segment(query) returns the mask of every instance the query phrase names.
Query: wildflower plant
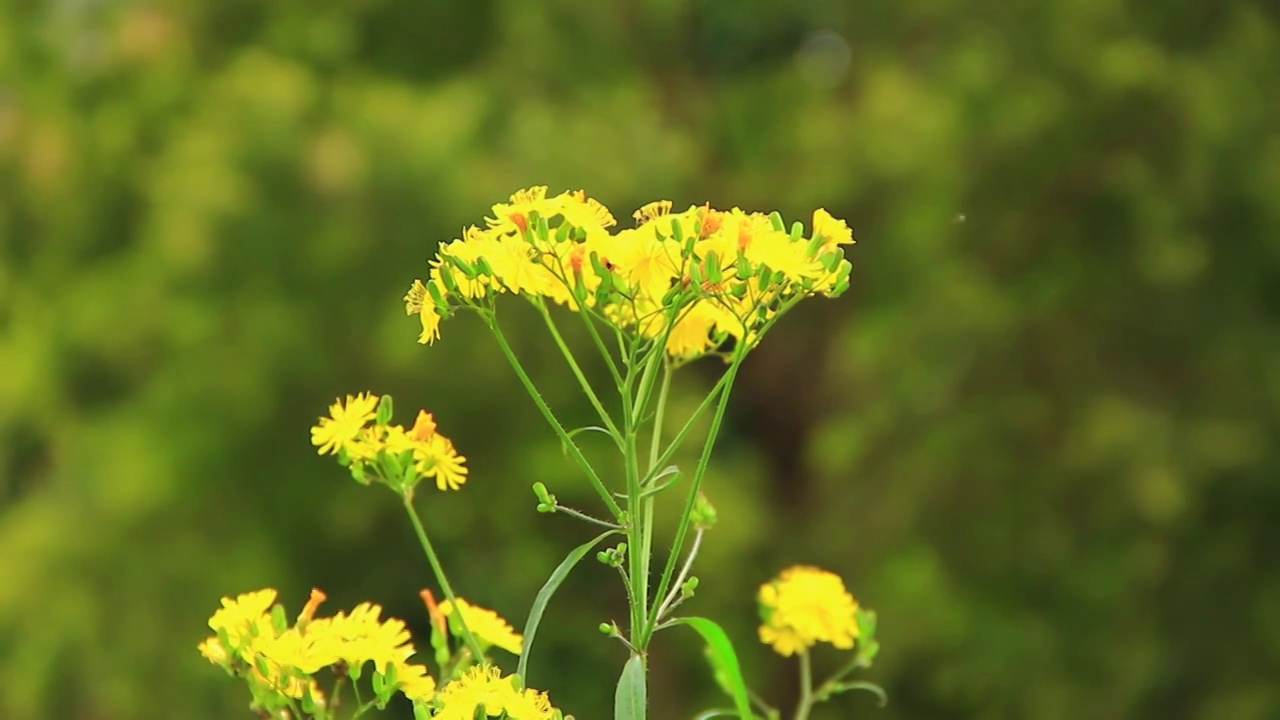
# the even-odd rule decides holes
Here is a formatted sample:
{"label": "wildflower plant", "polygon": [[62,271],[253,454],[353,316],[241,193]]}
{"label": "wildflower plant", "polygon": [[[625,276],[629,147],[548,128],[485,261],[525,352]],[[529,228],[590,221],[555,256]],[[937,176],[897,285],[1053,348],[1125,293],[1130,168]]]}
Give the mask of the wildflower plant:
{"label": "wildflower plant", "polygon": [[[343,687],[352,687],[351,717],[385,706],[396,693],[412,701],[416,718],[543,720],[565,717],[543,693],[525,687],[532,645],[547,604],[570,571],[595,549],[597,561],[617,569],[629,607],[627,618],[600,623],[602,633],[619,641],[627,654],[614,694],[616,720],[643,720],[647,710],[647,649],[657,631],[688,626],[704,640],[713,677],[732,705],[705,711],[696,717],[781,718],[782,714],[748,689],[727,632],[711,619],[675,614],[695,594],[699,579],[691,573],[704,537],[717,515],[701,489],[738,371],[747,355],[791,308],[808,297],[837,297],[848,288],[851,266],[843,251],[854,242],[849,227],[820,208],[813,213],[811,231],[771,215],[698,206],[674,213],[671,201],[652,202],[634,213],[635,227],[618,230],[610,210],[581,191],[551,196],[536,186],[493,206],[491,215],[437,250],[424,279],[415,280],[405,297],[406,312],[420,321],[419,343],[438,342],[443,321],[467,310],[481,317],[523,386],[599,500],[595,510],[564,507],[541,481],[533,484],[537,512],[566,514],[601,530],[597,536],[570,551],[537,595],[520,634],[498,615],[456,596],[413,501],[424,480],[440,491],[460,490],[469,480],[466,459],[423,410],[408,429],[392,423],[393,399],[364,392],[336,401],[310,432],[319,453],[333,455],[359,483],[384,485],[399,496],[444,597],[421,591],[431,623],[430,662],[419,659],[401,620],[381,619],[379,606],[366,603],[331,617],[316,617],[318,590],[291,626],[270,589],[226,599],[208,623],[213,633],[199,648],[206,658],[247,682],[255,711],[272,718],[332,718],[341,716]],[[878,650],[874,613],[860,607],[837,574],[797,565],[759,588],[760,638],[782,656],[798,656],[802,695],[792,717],[807,720],[813,706],[847,690],[880,688],[848,676],[871,665]],[[518,358],[498,321],[504,295],[518,296],[533,307],[596,415],[591,426],[572,428],[553,412]],[[687,418],[668,417],[673,374],[691,362],[710,357],[721,360],[725,371]],[[595,387],[560,331],[566,314],[581,324],[612,386]],[[576,437],[585,429],[606,435],[619,461],[607,472],[587,459]],[[673,538],[655,538],[655,499],[670,492],[682,496]],[[847,658],[827,680],[814,684],[811,650],[825,643]],[[689,470],[671,462],[709,416],[696,464]],[[513,658],[516,670],[506,675],[497,662]],[[326,692],[317,680],[327,674],[333,681]]]}

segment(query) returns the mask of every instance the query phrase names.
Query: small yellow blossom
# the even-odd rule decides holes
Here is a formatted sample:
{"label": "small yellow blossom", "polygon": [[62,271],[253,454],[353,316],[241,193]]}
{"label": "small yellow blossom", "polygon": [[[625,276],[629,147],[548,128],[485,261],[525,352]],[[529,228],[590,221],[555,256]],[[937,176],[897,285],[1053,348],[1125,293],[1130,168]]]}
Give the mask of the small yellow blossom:
{"label": "small yellow blossom", "polygon": [[311,430],[312,443],[318,447],[319,454],[334,454],[359,438],[361,431],[368,422],[374,418],[379,398],[369,393],[361,393],[354,396],[348,395],[345,404],[340,399],[330,406],[330,416],[322,418]]}
{"label": "small yellow blossom", "polygon": [[565,192],[559,198],[563,204],[560,210],[565,220],[576,227],[587,229],[606,229],[616,224],[616,220],[606,206],[593,198],[587,197],[584,190]]}
{"label": "small yellow blossom", "polygon": [[234,598],[224,597],[221,601],[221,606],[207,622],[210,629],[225,636],[230,647],[224,647],[216,635],[207,639],[200,647],[202,654],[212,662],[223,665],[229,657],[256,637],[273,631],[269,611],[276,599],[278,592],[274,589],[269,588],[241,594]]}
{"label": "small yellow blossom", "polygon": [[820,208],[813,212],[813,231],[815,235],[823,238],[824,244],[824,250],[834,249],[837,245],[853,244],[852,231],[844,220],[835,219],[826,209]]}
{"label": "small yellow blossom", "polygon": [[415,457],[418,471],[425,477],[434,478],[438,489],[443,490],[450,489],[457,490],[466,482],[468,470],[465,464],[466,458],[457,452],[452,442],[442,435],[434,434],[426,443],[419,443],[415,449]]}
{"label": "small yellow blossom", "polygon": [[763,623],[759,629],[761,641],[772,646],[780,655],[788,656],[806,650],[818,642],[827,642],[841,649],[851,649],[859,633],[856,617],[857,603],[837,575],[814,567],[796,566],[783,571],[777,578],[761,586],[758,596]]}
{"label": "small yellow blossom", "polygon": [[[522,636],[513,629],[503,618],[493,611],[472,605],[460,597],[457,600],[457,608],[461,611],[462,619],[469,631],[481,642],[501,648],[518,656],[522,650]],[[455,607],[450,601],[445,600],[438,605],[439,612],[445,616],[451,616]]]}
{"label": "small yellow blossom", "polygon": [[502,677],[500,669],[491,665],[485,664],[472,667],[463,675],[445,686],[437,693],[436,698],[440,708],[433,720],[472,720],[478,707],[490,717],[504,716],[512,720],[551,720],[554,711],[546,694],[530,689],[518,690],[511,677]]}
{"label": "small yellow blossom", "polygon": [[436,681],[429,675],[426,667],[422,665],[404,662],[395,663],[397,684],[402,693],[411,701],[428,701],[434,696],[437,688]]}
{"label": "small yellow blossom", "polygon": [[637,224],[641,224],[670,213],[673,206],[673,202],[669,200],[658,200],[647,204],[636,210],[633,214],[633,218],[636,220]]}

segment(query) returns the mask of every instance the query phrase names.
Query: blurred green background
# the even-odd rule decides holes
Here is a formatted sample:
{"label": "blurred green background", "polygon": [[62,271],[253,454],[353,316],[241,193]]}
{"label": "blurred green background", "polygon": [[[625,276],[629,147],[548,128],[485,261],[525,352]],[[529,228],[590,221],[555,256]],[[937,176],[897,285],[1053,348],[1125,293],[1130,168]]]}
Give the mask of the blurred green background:
{"label": "blurred green background", "polygon": [[[364,389],[395,394],[402,421],[425,405],[472,461],[465,492],[422,498],[427,521],[462,593],[521,624],[534,593],[567,549],[592,533],[566,517],[536,515],[530,483],[541,479],[566,502],[590,506],[587,491],[481,326],[470,316],[446,323],[441,344],[422,348],[399,299],[435,248],[519,187],[585,188],[622,218],[650,199],[781,211],[790,222],[823,205],[855,226],[853,290],[837,301],[809,301],[777,328],[744,367],[709,490],[722,521],[707,539],[693,611],[720,619],[738,640],[750,680],[776,703],[794,702],[794,668],[754,640],[756,588],[790,562],[816,563],[840,572],[863,603],[879,610],[884,653],[869,675],[891,693],[887,709],[860,695],[822,708],[820,718],[936,719],[1280,718],[1280,198],[1280,12],[1273,3],[1172,0],[790,2],[786,0],[550,2],[8,0],[0,3],[0,719],[247,718],[245,690],[195,654],[219,596],[274,585],[294,612],[314,584],[329,591],[331,611],[371,598],[425,630],[418,592],[430,575],[393,495],[357,485],[309,445],[307,430],[335,396]],[[564,586],[539,636],[529,680],[583,720],[607,717],[623,652],[594,628],[623,613],[615,574],[590,562]],[[694,636],[661,634],[654,649],[652,717],[682,719],[717,700]],[[509,314],[519,350],[567,423],[591,420],[542,331]],[[694,402],[719,370],[714,361],[682,374],[678,406]]]}

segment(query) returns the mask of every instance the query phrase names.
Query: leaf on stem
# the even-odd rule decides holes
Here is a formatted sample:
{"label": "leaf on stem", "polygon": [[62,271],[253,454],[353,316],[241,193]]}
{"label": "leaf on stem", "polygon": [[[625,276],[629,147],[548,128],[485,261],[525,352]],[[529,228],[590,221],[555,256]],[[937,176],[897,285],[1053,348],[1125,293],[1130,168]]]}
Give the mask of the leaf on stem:
{"label": "leaf on stem", "polygon": [[852,681],[854,682],[840,683],[831,688],[827,695],[832,696],[846,692],[857,690],[861,690],[870,692],[876,695],[879,701],[879,706],[884,707],[888,701],[887,695],[881,687],[873,683],[865,681]]}
{"label": "leaf on stem", "polygon": [[632,655],[624,667],[616,689],[615,698],[615,711],[614,720],[644,720],[646,716],[647,694],[644,662],[640,655]]}
{"label": "leaf on stem", "polygon": [[727,633],[715,622],[700,616],[675,619],[671,623],[687,625],[699,633],[707,645],[707,656],[718,679],[723,680],[723,687],[733,700],[737,715],[745,720],[754,720],[755,716],[751,711],[749,696],[736,653]]}
{"label": "leaf on stem", "polygon": [[538,593],[532,605],[523,632],[523,645],[516,674],[527,683],[527,670],[528,658],[539,623],[552,596],[578,562],[599,543],[617,531],[609,530],[572,550],[552,573]]}

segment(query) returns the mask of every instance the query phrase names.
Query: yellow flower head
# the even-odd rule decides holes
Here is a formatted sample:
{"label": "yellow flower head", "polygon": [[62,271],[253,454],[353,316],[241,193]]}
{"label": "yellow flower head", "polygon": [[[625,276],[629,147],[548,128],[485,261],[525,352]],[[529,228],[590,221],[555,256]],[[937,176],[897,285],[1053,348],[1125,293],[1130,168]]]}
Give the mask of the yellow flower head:
{"label": "yellow flower head", "polygon": [[616,220],[606,206],[594,199],[586,196],[585,190],[564,192],[559,198],[562,204],[560,211],[565,220],[575,227],[601,229],[606,229],[616,224]]}
{"label": "yellow flower head", "polygon": [[657,200],[649,203],[636,210],[632,215],[638,225],[670,213],[673,206],[673,202],[669,200]]}
{"label": "yellow flower head", "polygon": [[[221,601],[221,606],[208,621],[208,626],[216,633],[199,645],[200,652],[213,663],[225,665],[231,656],[240,650],[256,637],[274,632],[269,612],[277,597],[277,590],[270,588],[241,594],[234,598],[224,597]],[[218,633],[224,634],[230,647],[223,646]]]}
{"label": "yellow flower head", "polygon": [[379,398],[367,392],[354,396],[348,395],[345,404],[340,399],[330,406],[330,416],[322,418],[311,430],[312,443],[318,447],[319,454],[335,454],[359,438],[361,431],[368,422],[374,418]]}
{"label": "yellow flower head", "polygon": [[466,482],[468,471],[465,463],[467,459],[457,452],[452,442],[447,437],[433,433],[427,441],[418,443],[415,447],[415,456],[418,471],[425,477],[434,478],[439,490],[458,489]]}
{"label": "yellow flower head", "polygon": [[440,708],[433,720],[472,720],[478,707],[490,717],[504,716],[512,720],[551,720],[554,711],[546,694],[530,689],[518,690],[511,677],[502,677],[500,669],[488,664],[472,666],[464,675],[444,686],[435,696]]}
{"label": "yellow flower head", "polygon": [[[461,611],[462,619],[469,631],[481,642],[501,648],[518,656],[522,649],[522,636],[513,629],[503,618],[493,611],[472,605],[461,598],[457,598],[457,608]],[[446,599],[438,607],[440,613],[445,616],[453,615],[454,605]]]}
{"label": "yellow flower head", "polygon": [[404,662],[396,663],[396,670],[397,686],[406,697],[413,701],[429,701],[435,694],[437,688],[435,680],[429,675],[426,667],[416,664]]}
{"label": "yellow flower head", "polygon": [[845,221],[834,218],[827,210],[820,208],[813,213],[813,231],[816,236],[822,237],[824,244],[824,249],[831,249],[838,245],[854,243],[851,230]]}
{"label": "yellow flower head", "polygon": [[763,623],[759,629],[760,639],[781,655],[788,656],[807,649],[818,642],[827,642],[841,649],[851,649],[859,633],[856,617],[857,603],[837,575],[814,567],[796,566],[783,571],[777,578],[761,586],[758,596]]}

